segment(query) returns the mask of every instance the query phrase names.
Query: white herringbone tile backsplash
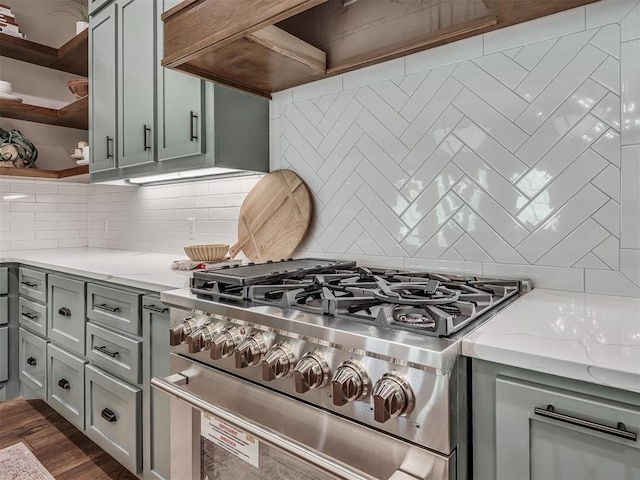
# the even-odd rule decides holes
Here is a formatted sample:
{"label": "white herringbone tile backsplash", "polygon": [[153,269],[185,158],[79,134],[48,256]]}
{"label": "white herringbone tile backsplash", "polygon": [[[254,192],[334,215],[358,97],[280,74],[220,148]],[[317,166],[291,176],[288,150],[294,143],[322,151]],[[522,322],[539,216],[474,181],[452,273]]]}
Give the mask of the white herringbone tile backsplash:
{"label": "white herringbone tile backsplash", "polygon": [[[624,52],[640,42],[637,1],[608,2],[611,9],[584,7],[301,87],[277,93],[272,106],[272,168],[292,168],[307,182],[314,195],[315,223],[304,249],[308,254],[351,257],[397,266],[454,269],[474,273],[532,277],[538,286],[640,296],[640,251],[637,196],[625,201],[621,196],[621,165],[626,155],[621,159],[621,120],[630,127],[623,131],[622,145],[640,144],[637,128],[639,113],[621,112],[621,90],[639,80],[636,66],[640,59]],[[632,197],[640,160],[629,152],[627,171],[631,174],[626,195]],[[633,106],[628,87],[622,105]],[[621,81],[621,54],[625,78]]]}
{"label": "white herringbone tile backsplash", "polygon": [[[309,237],[295,256],[310,255],[351,258],[374,265],[460,271],[488,275],[532,278],[537,287],[640,296],[640,48],[640,5],[638,0],[608,0],[447,45],[275,94],[271,106],[271,168],[292,168],[305,180],[313,194],[315,213]],[[243,199],[259,177],[242,178],[140,188],[5,180],[0,181],[0,251],[75,246],[87,246],[181,254],[183,245],[194,243],[234,243],[237,237],[237,218]],[[187,218],[196,218],[196,240],[188,239]]]}

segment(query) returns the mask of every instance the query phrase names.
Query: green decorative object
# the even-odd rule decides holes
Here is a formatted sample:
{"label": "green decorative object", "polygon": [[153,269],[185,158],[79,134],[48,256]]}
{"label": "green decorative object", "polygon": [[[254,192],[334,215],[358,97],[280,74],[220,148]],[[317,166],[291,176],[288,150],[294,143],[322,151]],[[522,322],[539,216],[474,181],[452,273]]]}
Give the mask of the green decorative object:
{"label": "green decorative object", "polygon": [[9,131],[5,130],[0,127],[0,166],[11,166],[21,168],[28,168],[34,166],[38,153],[37,148],[27,138],[23,136],[19,130],[13,130]]}

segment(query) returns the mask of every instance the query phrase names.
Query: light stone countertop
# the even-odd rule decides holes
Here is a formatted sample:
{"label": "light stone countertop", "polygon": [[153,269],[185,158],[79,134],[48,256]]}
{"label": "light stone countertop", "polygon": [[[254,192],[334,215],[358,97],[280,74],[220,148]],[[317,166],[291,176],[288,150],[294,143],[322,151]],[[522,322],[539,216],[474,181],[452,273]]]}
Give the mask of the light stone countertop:
{"label": "light stone countertop", "polygon": [[541,289],[535,289],[518,299],[463,340],[462,352],[465,356],[627,390],[640,392],[640,298],[590,294]]}
{"label": "light stone countertop", "polygon": [[13,251],[9,253],[0,252],[0,262],[18,262],[22,264],[100,280],[141,289],[160,292],[161,291],[188,287],[191,271],[171,270],[172,261],[186,259],[185,255],[177,255],[98,248],[85,247],[81,248],[50,249],[23,251]]}

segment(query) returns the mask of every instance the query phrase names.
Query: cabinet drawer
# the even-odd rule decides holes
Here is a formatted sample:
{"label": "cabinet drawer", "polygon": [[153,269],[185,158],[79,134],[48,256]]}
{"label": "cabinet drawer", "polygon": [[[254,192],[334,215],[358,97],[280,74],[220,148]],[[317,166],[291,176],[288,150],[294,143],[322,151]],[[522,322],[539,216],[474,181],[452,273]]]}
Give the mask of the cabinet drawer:
{"label": "cabinet drawer", "polygon": [[89,13],[91,15],[93,15],[101,8],[109,3],[114,0],[90,0],[88,1]]}
{"label": "cabinet drawer", "polygon": [[19,291],[20,295],[29,297],[30,298],[45,303],[47,302],[47,273],[29,269],[24,267],[20,267],[19,272]]}
{"label": "cabinet drawer", "polygon": [[140,335],[140,294],[106,287],[93,284],[89,284],[87,288],[87,315],[91,319],[134,335]]}
{"label": "cabinet drawer", "polygon": [[84,414],[85,408],[84,399],[84,365],[86,361],[71,354],[50,343],[47,346],[47,399],[49,404],[66,418],[80,429],[84,429]]}
{"label": "cabinet drawer", "polygon": [[132,339],[121,334],[116,333],[93,323],[87,323],[86,341],[86,346],[87,356],[90,361],[111,373],[124,379],[136,383],[140,383],[141,369],[141,349],[142,341],[139,339]]}
{"label": "cabinet drawer", "polygon": [[141,390],[127,384],[91,365],[86,365],[86,397],[87,405],[86,434],[103,449],[133,473],[139,473],[141,464]]}
{"label": "cabinet drawer", "polygon": [[85,354],[85,327],[86,323],[84,295],[85,286],[83,282],[53,275],[49,275],[49,302],[48,323],[47,327],[49,339],[79,354]]}
{"label": "cabinet drawer", "polygon": [[33,334],[20,327],[19,332],[20,346],[19,367],[20,371],[19,376],[20,380],[24,383],[39,397],[46,399],[46,388],[47,382],[46,373],[47,357],[46,355],[47,341]]}
{"label": "cabinet drawer", "polygon": [[42,336],[46,336],[47,332],[47,306],[35,302],[22,297],[19,298],[19,321],[20,325]]}
{"label": "cabinet drawer", "polygon": [[8,327],[0,327],[0,382],[6,381],[8,378]]}
{"label": "cabinet drawer", "polygon": [[6,267],[0,267],[0,295],[9,293],[8,292],[8,268]]}
{"label": "cabinet drawer", "polygon": [[0,297],[0,325],[3,325],[8,323],[8,297],[4,296],[6,297]]}

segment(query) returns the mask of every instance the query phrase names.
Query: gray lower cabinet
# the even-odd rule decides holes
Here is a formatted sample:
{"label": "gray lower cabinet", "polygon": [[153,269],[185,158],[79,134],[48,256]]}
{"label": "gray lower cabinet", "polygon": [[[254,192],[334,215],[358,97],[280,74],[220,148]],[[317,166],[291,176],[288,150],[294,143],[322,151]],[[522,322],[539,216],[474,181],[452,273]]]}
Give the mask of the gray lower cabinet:
{"label": "gray lower cabinet", "polygon": [[612,480],[634,480],[640,477],[640,398],[638,394],[550,375],[474,360],[473,367],[473,460],[475,479],[522,480],[534,479],[547,480],[593,479]]}
{"label": "gray lower cabinet", "polygon": [[28,329],[33,332],[43,336],[47,335],[47,306],[20,296],[19,301],[19,322],[21,326]]}
{"label": "gray lower cabinet", "polygon": [[132,338],[92,323],[87,323],[86,340],[87,358],[93,363],[110,372],[128,381],[135,383],[139,383],[141,378],[141,359],[142,339],[138,338]]}
{"label": "gray lower cabinet", "polygon": [[85,423],[85,413],[84,366],[87,362],[83,359],[76,356],[50,343],[47,346],[47,400],[50,405],[80,429],[84,429]]}
{"label": "gray lower cabinet", "polygon": [[170,407],[170,400],[167,395],[150,387],[150,378],[155,377],[164,377],[170,375],[169,357],[169,347],[167,338],[170,322],[169,309],[160,302],[159,298],[146,295],[143,299],[143,314],[142,323],[143,327],[144,357],[143,363],[145,396],[144,409],[145,413],[144,420],[144,471],[145,479],[170,480],[170,427],[169,423]]}
{"label": "gray lower cabinet", "polygon": [[8,336],[9,330],[7,326],[3,326],[5,327],[0,327],[0,383],[8,380],[9,367],[8,346]]}
{"label": "gray lower cabinet", "polygon": [[36,395],[41,398],[46,400],[47,396],[47,345],[48,341],[33,334],[23,328],[19,329],[20,348],[19,367],[20,371],[19,376],[20,380]]}
{"label": "gray lower cabinet", "polygon": [[47,302],[47,280],[46,282],[47,273],[27,268],[21,266],[19,269],[19,294],[37,301],[45,303]]}
{"label": "gray lower cabinet", "polygon": [[8,323],[8,297],[4,296],[0,298],[0,325],[4,325]]}
{"label": "gray lower cabinet", "polygon": [[84,355],[85,351],[85,327],[86,323],[85,306],[85,286],[84,282],[54,275],[49,275],[49,306],[47,330],[50,340],[79,354]]}
{"label": "gray lower cabinet", "polygon": [[87,289],[87,317],[92,320],[99,322],[111,327],[136,335],[140,335],[141,330],[140,319],[140,293],[135,291],[126,291],[89,283]]}
{"label": "gray lower cabinet", "polygon": [[86,384],[85,389],[87,413],[86,418],[86,434],[102,448],[133,473],[138,473],[141,469],[142,461],[140,445],[141,435],[141,407],[142,391],[91,365],[87,365],[85,375]]}

